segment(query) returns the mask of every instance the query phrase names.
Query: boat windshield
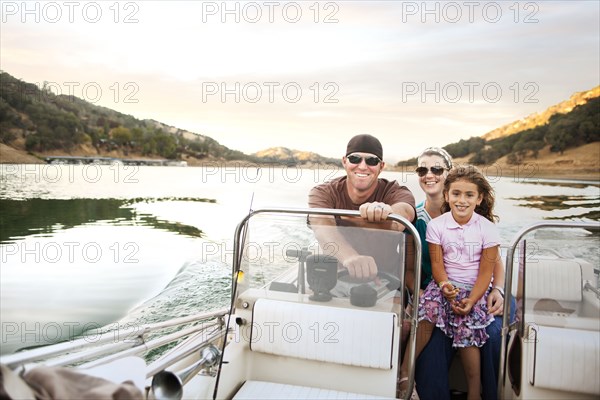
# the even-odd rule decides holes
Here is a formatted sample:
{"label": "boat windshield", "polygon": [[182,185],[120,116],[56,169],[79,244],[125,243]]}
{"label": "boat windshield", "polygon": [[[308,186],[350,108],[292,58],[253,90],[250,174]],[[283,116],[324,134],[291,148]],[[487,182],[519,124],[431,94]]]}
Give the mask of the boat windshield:
{"label": "boat windshield", "polygon": [[[402,224],[396,221],[388,221],[381,223],[369,223],[357,216],[311,214],[307,211],[294,213],[280,212],[266,212],[253,215],[241,229],[237,258],[234,268],[237,275],[236,302],[249,298],[255,299],[262,298],[335,306],[366,308],[397,312],[401,309],[406,260],[415,260],[412,250],[412,236],[404,233]],[[372,267],[350,271],[347,259],[355,259],[358,266],[368,265]]]}

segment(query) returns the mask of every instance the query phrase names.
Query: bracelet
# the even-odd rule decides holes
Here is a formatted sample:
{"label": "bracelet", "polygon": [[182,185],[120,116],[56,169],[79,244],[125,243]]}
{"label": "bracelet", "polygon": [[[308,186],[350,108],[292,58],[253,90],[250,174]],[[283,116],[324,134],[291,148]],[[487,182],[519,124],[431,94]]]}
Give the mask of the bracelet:
{"label": "bracelet", "polygon": [[445,280],[444,281],[440,281],[438,284],[439,288],[442,289],[446,284],[450,283],[449,281]]}
{"label": "bracelet", "polygon": [[490,290],[492,290],[496,289],[501,295],[504,299],[505,295],[504,290],[501,286],[495,286]]}

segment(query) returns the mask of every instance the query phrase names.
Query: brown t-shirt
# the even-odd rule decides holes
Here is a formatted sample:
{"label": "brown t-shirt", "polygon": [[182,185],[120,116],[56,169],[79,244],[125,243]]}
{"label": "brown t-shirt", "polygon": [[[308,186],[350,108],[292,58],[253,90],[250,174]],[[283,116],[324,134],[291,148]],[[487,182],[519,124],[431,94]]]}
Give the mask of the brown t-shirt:
{"label": "brown t-shirt", "polygon": [[[309,193],[308,200],[309,207],[314,208],[325,208],[355,210],[359,210],[360,204],[354,204],[349,196],[347,188],[347,177],[343,176],[313,187]],[[406,186],[401,186],[395,181],[391,182],[379,177],[376,190],[365,202],[382,202],[391,205],[401,202],[409,203],[415,209],[415,200],[411,191]]]}
{"label": "brown t-shirt", "polygon": [[[344,235],[348,243],[360,254],[374,256],[378,268],[398,276],[399,272],[398,267],[403,257],[399,246],[397,233],[391,233],[384,230],[356,230],[344,231]],[[354,210],[359,210],[360,204],[354,204],[348,195],[347,184],[347,177],[343,176],[323,184],[313,187],[309,193],[308,199],[309,207],[314,208],[324,208]],[[379,178],[376,189],[366,202],[381,202],[391,205],[401,202],[409,203],[414,209],[415,201],[412,192],[404,186],[400,186],[396,181],[391,182],[385,179]],[[352,221],[336,218],[336,226],[353,226]]]}

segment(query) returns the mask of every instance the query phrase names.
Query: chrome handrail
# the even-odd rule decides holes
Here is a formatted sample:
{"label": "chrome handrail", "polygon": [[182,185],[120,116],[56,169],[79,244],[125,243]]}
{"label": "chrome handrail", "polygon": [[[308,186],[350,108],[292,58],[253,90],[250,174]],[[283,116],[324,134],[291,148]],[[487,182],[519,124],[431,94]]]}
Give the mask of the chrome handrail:
{"label": "chrome handrail", "polygon": [[207,344],[215,342],[225,337],[227,332],[224,330],[219,330],[207,338],[197,345],[186,350],[171,355],[165,359],[161,360],[158,360],[154,363],[148,366],[146,376],[150,377],[159,372],[168,368],[177,362],[182,360],[188,356],[195,353],[201,348],[207,345]]}
{"label": "chrome handrail", "polygon": [[[21,365],[38,361],[45,360],[68,353],[87,349],[91,349],[88,358],[96,357],[105,354],[109,354],[127,348],[134,348],[144,341],[144,337],[153,332],[166,328],[180,325],[197,321],[201,321],[225,315],[229,310],[225,308],[217,310],[169,320],[162,322],[144,325],[140,327],[129,327],[125,329],[117,329],[117,331],[107,331],[98,335],[90,336],[85,336],[66,342],[46,346],[0,357],[0,363],[4,364],[13,369]],[[71,362],[70,359],[63,362],[55,362],[54,365],[67,365]],[[73,356],[73,362],[82,361],[81,358]],[[101,347],[101,351],[93,350],[98,347]]]}
{"label": "chrome handrail", "polygon": [[[501,332],[502,338],[500,352],[500,361],[498,377],[498,399],[504,398],[504,387],[506,375],[506,356],[507,336],[509,332],[509,323],[510,307],[513,300],[512,292],[511,288],[513,276],[513,269],[515,250],[525,235],[541,228],[580,228],[590,230],[600,230],[600,223],[588,222],[553,221],[555,222],[544,221],[522,228],[515,236],[509,245],[506,257],[505,288],[504,287],[505,298],[503,310],[504,315]],[[523,331],[523,327],[521,325],[518,330]],[[525,273],[526,265],[523,269],[523,276]]]}
{"label": "chrome handrail", "polygon": [[596,297],[600,298],[600,290],[592,285],[589,281],[586,281],[583,288],[584,290],[588,290],[592,292],[596,295]]}
{"label": "chrome handrail", "polygon": [[[146,352],[178,340],[195,334],[202,333],[210,327],[219,326],[221,323],[213,323],[208,326],[196,327],[192,327],[175,332],[167,335],[161,336],[153,340],[141,343],[133,347],[124,350],[117,353],[113,353],[94,361],[92,361],[81,366],[83,368],[90,368],[105,364],[124,357],[136,355],[140,355]],[[206,339],[207,342],[210,339]],[[165,368],[169,366],[168,364]]]}

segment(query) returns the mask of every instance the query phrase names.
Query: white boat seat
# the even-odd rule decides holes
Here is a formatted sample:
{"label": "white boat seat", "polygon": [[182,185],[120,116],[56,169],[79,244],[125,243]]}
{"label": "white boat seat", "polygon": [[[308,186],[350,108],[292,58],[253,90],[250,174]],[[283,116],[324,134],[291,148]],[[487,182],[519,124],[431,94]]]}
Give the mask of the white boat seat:
{"label": "white boat seat", "polygon": [[260,299],[254,304],[250,350],[277,355],[356,366],[391,370],[394,361],[393,352],[393,341],[396,318],[395,313],[323,306],[266,299]]}
{"label": "white boat seat", "polygon": [[573,260],[561,259],[541,259],[528,261],[526,267],[526,295],[528,299],[553,299],[557,301],[567,301],[578,302],[582,300],[582,274],[581,265]]}
{"label": "white boat seat", "polygon": [[535,347],[531,346],[535,351],[534,363],[530,364],[528,373],[530,383],[535,387],[596,395],[600,395],[600,382],[597,377],[600,370],[600,342],[597,330],[585,330],[569,329],[545,326],[530,326],[534,333]]}
{"label": "white boat seat", "polygon": [[387,399],[384,397],[362,394],[301,386],[259,381],[246,381],[236,394],[234,399],[245,400],[254,400],[259,399],[270,400],[293,399],[337,399],[341,400],[346,399],[362,400],[371,399]]}

